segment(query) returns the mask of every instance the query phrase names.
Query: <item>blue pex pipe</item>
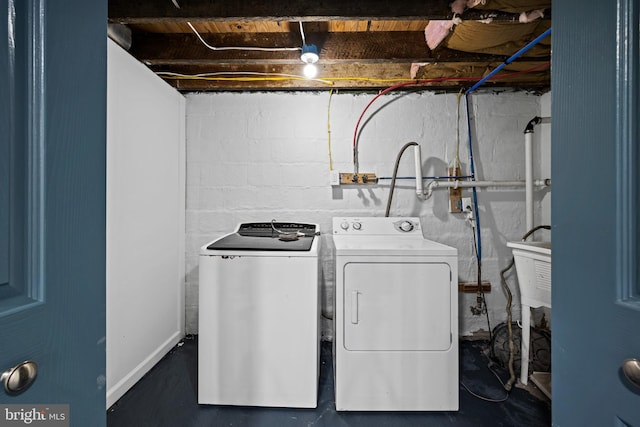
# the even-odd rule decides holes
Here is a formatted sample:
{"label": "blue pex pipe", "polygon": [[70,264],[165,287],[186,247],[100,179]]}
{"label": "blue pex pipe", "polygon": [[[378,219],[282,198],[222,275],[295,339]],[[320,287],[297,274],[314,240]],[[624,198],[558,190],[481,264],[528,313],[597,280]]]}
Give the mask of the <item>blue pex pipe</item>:
{"label": "blue pex pipe", "polygon": [[[551,34],[551,27],[543,33],[509,58],[503,63],[482,79],[475,84],[465,92],[467,119],[469,148],[471,175],[472,182],[475,179],[475,167],[473,158],[472,141],[470,116],[469,101],[467,96],[505,67],[546,37]],[[472,191],[475,217],[476,221],[476,236],[477,258],[479,263],[482,261],[482,248],[481,233],[477,194],[476,187],[472,187]]]}
{"label": "blue pex pipe", "polygon": [[[477,191],[476,187],[472,187],[472,191],[474,210],[474,215],[476,222],[476,255],[479,264],[482,259],[482,246],[480,222],[478,203]],[[473,156],[472,141],[471,124],[469,102],[469,97],[465,95],[468,135],[470,172],[471,170],[472,181],[476,181],[475,174],[475,164]]]}
{"label": "blue pex pipe", "polygon": [[504,67],[512,62],[532,47],[551,34],[551,28],[547,30],[539,36],[506,60],[490,73],[475,84],[464,93],[467,95],[474,91],[497,73]]}

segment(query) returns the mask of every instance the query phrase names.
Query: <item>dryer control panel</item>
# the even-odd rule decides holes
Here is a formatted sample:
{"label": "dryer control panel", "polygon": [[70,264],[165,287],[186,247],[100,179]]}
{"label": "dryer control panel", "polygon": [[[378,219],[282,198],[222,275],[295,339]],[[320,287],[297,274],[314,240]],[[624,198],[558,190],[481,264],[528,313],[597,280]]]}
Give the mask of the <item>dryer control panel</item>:
{"label": "dryer control panel", "polygon": [[419,218],[413,217],[333,217],[333,235],[374,236],[395,236],[410,235],[413,237],[417,236],[422,237],[422,233]]}

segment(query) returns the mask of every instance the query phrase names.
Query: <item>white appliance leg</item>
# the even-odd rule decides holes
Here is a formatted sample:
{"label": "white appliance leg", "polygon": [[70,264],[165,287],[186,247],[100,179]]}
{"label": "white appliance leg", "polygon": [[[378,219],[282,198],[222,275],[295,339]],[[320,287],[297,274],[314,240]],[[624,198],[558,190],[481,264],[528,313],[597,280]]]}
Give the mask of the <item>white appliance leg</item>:
{"label": "white appliance leg", "polygon": [[521,365],[520,380],[522,384],[527,385],[528,381],[529,348],[530,344],[530,323],[531,313],[530,306],[522,304],[522,315],[521,348]]}

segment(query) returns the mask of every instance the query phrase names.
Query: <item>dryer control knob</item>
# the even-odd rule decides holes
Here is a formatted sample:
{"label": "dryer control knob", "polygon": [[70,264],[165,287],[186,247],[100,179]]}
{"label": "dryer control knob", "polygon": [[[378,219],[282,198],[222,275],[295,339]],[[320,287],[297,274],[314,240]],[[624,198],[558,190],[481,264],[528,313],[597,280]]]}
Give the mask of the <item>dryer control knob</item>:
{"label": "dryer control knob", "polygon": [[342,222],[341,225],[340,225],[343,230],[347,230],[349,227],[349,223],[345,221],[346,222]]}
{"label": "dryer control knob", "polygon": [[353,225],[353,229],[356,230],[361,230],[362,226],[360,222],[354,222]]}
{"label": "dryer control knob", "polygon": [[410,222],[408,221],[403,221],[399,226],[400,230],[404,232],[409,232],[413,230],[414,229],[414,225]]}

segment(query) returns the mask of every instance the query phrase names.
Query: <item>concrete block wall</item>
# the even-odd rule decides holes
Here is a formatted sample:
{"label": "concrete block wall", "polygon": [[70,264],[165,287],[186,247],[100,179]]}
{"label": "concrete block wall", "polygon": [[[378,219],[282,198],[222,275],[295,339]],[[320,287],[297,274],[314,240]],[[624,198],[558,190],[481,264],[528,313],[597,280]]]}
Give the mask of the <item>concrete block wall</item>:
{"label": "concrete block wall", "polygon": [[[358,118],[374,94],[326,93],[215,93],[187,95],[186,116],[187,125],[186,288],[186,333],[197,333],[198,305],[198,252],[200,246],[232,230],[238,222],[284,220],[319,223],[322,231],[323,311],[331,317],[334,279],[333,257],[330,248],[332,218],[336,216],[384,216],[391,180],[384,180],[373,186],[331,188],[330,183],[330,152],[334,171],[353,172],[352,148],[354,129]],[[467,126],[463,97],[458,124],[457,94],[407,92],[386,94],[373,104],[363,119],[359,139],[359,172],[374,172],[380,177],[391,177],[396,157],[404,143],[418,141],[422,150],[423,176],[446,175],[448,163],[453,162],[459,125],[460,138],[459,152],[465,174],[469,172]],[[521,92],[478,92],[471,99],[474,151],[477,179],[505,180],[524,179],[524,128],[530,119],[541,114],[540,96]],[[492,291],[486,295],[491,327],[505,320],[506,297],[500,285],[499,272],[509,261],[511,254],[505,242],[520,239],[524,231],[524,189],[487,189],[478,191],[482,233],[483,279],[492,282]],[[397,183],[390,214],[394,216],[419,216],[427,238],[456,247],[459,252],[459,281],[475,281],[477,276],[472,230],[463,215],[448,213],[448,190],[439,189],[426,201],[416,199],[413,181],[402,180]],[[485,316],[473,316],[469,307],[475,304],[476,294],[459,294],[460,335],[469,335],[488,328]],[[400,163],[398,176],[413,176],[413,152],[407,149]],[[509,279],[515,294],[513,319],[519,319],[519,300],[514,273]],[[332,338],[331,321],[323,320],[323,338]],[[472,194],[465,189],[463,196]]]}

